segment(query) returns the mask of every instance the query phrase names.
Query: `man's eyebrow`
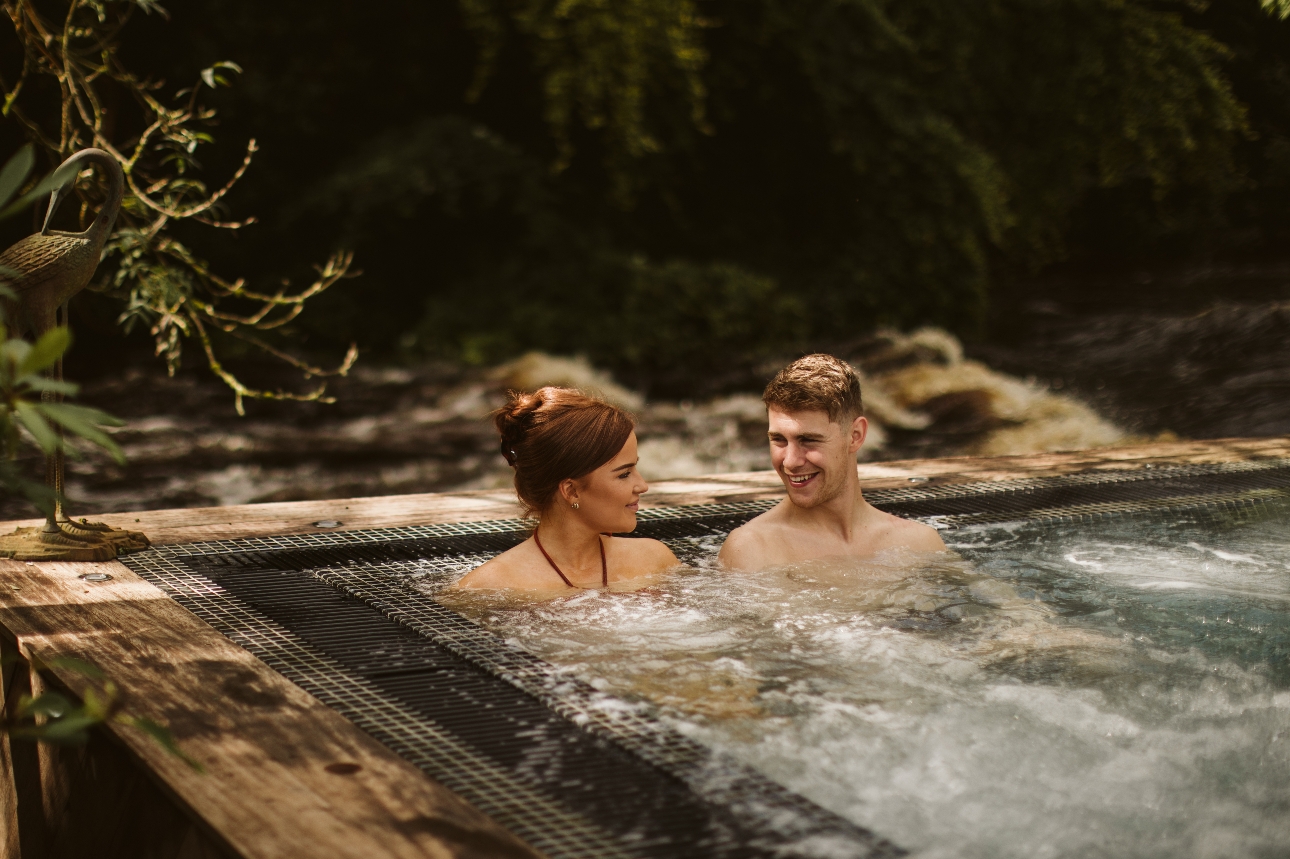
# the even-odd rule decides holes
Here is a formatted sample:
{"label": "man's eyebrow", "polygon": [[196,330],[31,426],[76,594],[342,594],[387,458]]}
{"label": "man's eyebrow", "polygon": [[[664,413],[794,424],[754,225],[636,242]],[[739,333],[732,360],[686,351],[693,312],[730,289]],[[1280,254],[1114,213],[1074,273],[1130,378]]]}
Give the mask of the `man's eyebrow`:
{"label": "man's eyebrow", "polygon": [[[803,433],[793,436],[800,441],[811,442],[818,442],[825,441],[827,437],[823,434],[813,433]],[[789,438],[787,434],[774,430],[768,430],[767,436],[772,439],[784,439]]]}

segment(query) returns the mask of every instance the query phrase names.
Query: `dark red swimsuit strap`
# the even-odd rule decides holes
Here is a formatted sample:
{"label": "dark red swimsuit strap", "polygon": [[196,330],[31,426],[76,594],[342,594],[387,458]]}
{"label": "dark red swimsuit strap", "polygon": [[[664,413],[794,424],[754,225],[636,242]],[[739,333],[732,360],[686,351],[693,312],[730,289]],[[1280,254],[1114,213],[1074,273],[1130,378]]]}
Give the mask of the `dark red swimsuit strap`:
{"label": "dark red swimsuit strap", "polygon": [[566,585],[570,587],[575,587],[567,578],[546,551],[542,545],[536,529],[534,530],[534,539],[537,546],[548,563],[555,571]]}
{"label": "dark red swimsuit strap", "polygon": [[607,565],[606,554],[604,544],[602,537],[598,535],[598,538],[602,563],[602,587],[607,588],[608,581],[607,578]]}
{"label": "dark red swimsuit strap", "polygon": [[[570,581],[560,569],[542,545],[536,529],[535,528],[534,535],[535,543],[548,563],[566,585],[571,588],[581,589]],[[602,587],[607,587],[607,562],[603,539],[599,541],[602,564]]]}

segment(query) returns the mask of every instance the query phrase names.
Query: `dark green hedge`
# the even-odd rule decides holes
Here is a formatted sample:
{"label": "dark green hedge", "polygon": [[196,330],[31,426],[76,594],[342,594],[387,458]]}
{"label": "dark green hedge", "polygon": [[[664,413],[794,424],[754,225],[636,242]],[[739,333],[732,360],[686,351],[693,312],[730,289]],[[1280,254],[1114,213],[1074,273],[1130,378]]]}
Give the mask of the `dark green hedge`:
{"label": "dark green hedge", "polygon": [[243,235],[205,241],[204,250],[224,267],[270,281],[339,244],[355,248],[363,278],[323,296],[298,324],[312,347],[357,340],[370,353],[494,361],[528,348],[584,354],[658,393],[694,390],[697,379],[733,379],[770,356],[854,336],[879,324],[937,323],[965,333],[978,326],[996,284],[1066,257],[1214,250],[1269,242],[1284,233],[1290,188],[1288,28],[1250,0],[1205,3],[1178,0],[640,0],[600,3],[554,0],[193,0],[131,24],[126,53],[133,66],[177,81],[218,59],[236,60],[246,72],[221,105],[220,149],[205,156],[211,172],[230,169],[246,136],[259,137],[262,155],[230,205],[262,219]]}

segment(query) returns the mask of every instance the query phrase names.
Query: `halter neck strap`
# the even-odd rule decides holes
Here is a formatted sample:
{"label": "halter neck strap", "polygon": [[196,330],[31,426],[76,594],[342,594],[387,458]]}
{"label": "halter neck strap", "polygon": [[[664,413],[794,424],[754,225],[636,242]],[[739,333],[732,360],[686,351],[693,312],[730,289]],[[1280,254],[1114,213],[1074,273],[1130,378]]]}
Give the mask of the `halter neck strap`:
{"label": "halter neck strap", "polygon": [[[536,545],[548,563],[566,585],[571,588],[582,589],[587,589],[573,584],[565,575],[542,545],[536,528],[533,535]],[[603,539],[598,534],[598,540],[602,565],[602,587],[607,587],[608,582],[607,575],[607,562]]]}

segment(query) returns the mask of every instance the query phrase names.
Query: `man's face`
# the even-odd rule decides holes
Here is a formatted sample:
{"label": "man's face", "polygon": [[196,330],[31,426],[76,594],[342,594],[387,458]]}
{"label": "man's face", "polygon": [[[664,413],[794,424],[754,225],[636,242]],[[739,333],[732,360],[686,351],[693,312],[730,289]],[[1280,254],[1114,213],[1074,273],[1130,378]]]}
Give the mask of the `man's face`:
{"label": "man's face", "polygon": [[785,413],[771,408],[768,412],[769,426],[768,433],[772,463],[784,484],[791,502],[802,508],[811,508],[832,500],[843,492],[851,474],[855,473],[856,455],[863,443],[868,422],[861,416],[847,426],[831,421],[825,411],[812,411]]}

